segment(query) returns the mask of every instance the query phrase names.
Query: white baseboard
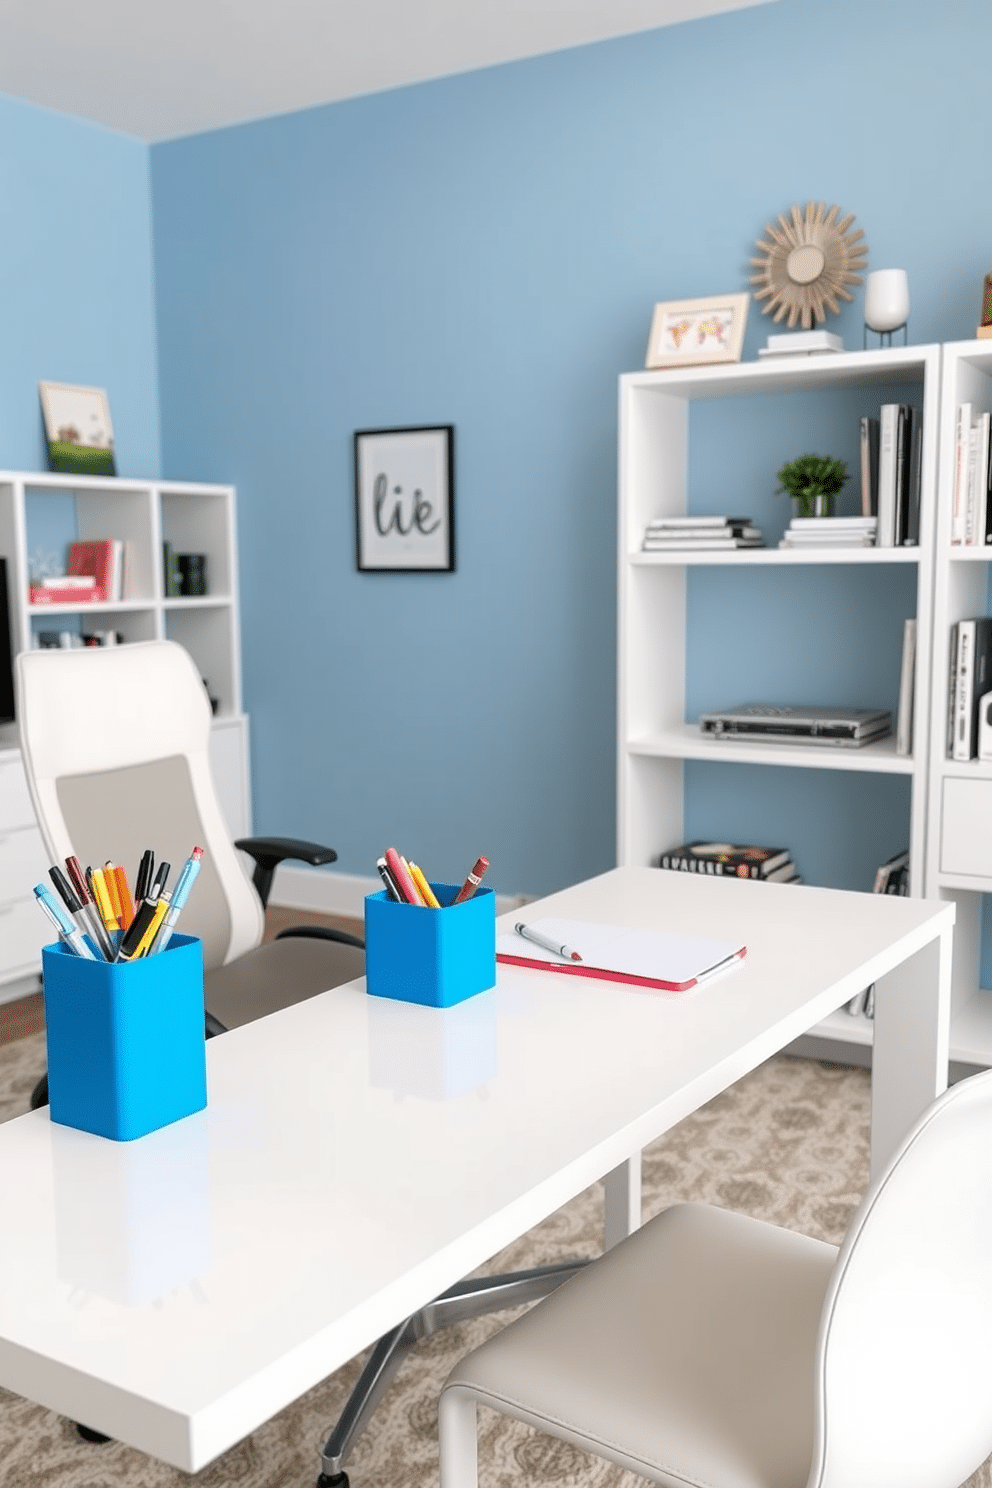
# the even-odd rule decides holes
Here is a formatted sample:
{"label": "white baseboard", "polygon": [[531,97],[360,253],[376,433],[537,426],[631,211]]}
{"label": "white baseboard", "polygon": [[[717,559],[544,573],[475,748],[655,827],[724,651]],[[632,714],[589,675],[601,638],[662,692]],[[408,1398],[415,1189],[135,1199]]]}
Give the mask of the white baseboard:
{"label": "white baseboard", "polygon": [[[382,888],[380,877],[368,877],[306,867],[291,866],[284,863],[278,867],[269,902],[273,905],[363,920],[365,896]],[[519,908],[531,900],[532,896],[496,894],[496,914],[503,914]]]}

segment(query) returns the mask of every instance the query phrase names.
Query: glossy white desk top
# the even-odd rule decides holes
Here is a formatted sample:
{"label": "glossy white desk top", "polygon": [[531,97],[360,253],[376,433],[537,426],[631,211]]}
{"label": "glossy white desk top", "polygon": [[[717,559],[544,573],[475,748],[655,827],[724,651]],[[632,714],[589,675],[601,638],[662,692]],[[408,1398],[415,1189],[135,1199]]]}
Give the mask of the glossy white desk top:
{"label": "glossy white desk top", "polygon": [[530,906],[534,911],[747,940],[745,964],[692,994],[666,995],[501,966],[497,988],[446,1011],[368,998],[360,981],[208,1042],[209,1110],[132,1144],[118,1144],[52,1124],[43,1110],[0,1126],[0,1384],[193,1472],[550,1212],[941,932],[951,922],[949,905],[625,868]]}

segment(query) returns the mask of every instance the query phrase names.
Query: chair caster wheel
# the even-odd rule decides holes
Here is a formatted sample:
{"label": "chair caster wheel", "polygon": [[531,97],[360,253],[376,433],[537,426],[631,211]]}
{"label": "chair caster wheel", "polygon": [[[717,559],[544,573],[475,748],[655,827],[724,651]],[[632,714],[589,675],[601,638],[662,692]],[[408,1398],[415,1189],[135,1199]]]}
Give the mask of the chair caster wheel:
{"label": "chair caster wheel", "polygon": [[84,1440],[91,1443],[101,1444],[111,1441],[110,1437],[80,1423],[76,1423],[76,1429],[79,1436]]}
{"label": "chair caster wheel", "polygon": [[316,1488],[349,1488],[349,1481],[347,1473],[343,1471],[338,1473],[330,1475],[322,1473],[318,1477]]}

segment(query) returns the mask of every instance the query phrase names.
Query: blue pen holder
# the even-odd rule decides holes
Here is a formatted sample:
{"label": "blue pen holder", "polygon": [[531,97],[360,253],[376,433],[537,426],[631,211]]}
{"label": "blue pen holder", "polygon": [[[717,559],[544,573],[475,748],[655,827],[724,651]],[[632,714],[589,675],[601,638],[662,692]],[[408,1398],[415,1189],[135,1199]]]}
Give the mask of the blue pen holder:
{"label": "blue pen holder", "polygon": [[453,902],[461,886],[434,882],[430,885],[443,908],[436,909],[396,902],[383,890],[365,898],[366,983],[369,994],[437,1007],[448,1007],[496,985],[495,943],[495,895],[490,888],[479,887],[472,897],[455,906]]}
{"label": "blue pen holder", "polygon": [[50,1114],[53,1121],[119,1141],[130,1141],[204,1108],[207,1104],[202,949],[199,939],[176,934],[162,953],[123,964],[83,959],[54,943],[42,951]]}

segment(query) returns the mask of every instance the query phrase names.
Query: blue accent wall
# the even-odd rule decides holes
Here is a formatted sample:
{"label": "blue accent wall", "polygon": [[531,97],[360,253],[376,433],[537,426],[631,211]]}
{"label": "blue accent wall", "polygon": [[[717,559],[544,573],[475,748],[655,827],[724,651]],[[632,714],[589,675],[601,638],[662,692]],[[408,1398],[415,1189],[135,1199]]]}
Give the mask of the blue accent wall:
{"label": "blue accent wall", "polygon": [[[104,387],[108,391],[119,474],[151,478],[160,475],[158,383],[151,233],[151,202],[148,146],[125,136],[0,94],[0,201],[4,213],[0,242],[0,469],[46,470],[48,465],[37,384],[41,379]],[[64,538],[63,525],[54,524],[50,538],[53,547]]]}
{"label": "blue accent wall", "polygon": [[[970,338],[977,322],[983,273],[992,268],[992,197],[984,189],[984,97],[992,24],[988,0],[783,0],[761,7],[153,147],[151,153],[164,467],[169,477],[232,480],[239,488],[246,702],[251,717],[257,828],[322,837],[339,847],[339,868],[364,875],[391,841],[439,878],[458,878],[480,851],[490,856],[495,887],[538,894],[609,867],[614,862],[616,377],[642,365],[653,302],[747,287],[749,256],[766,223],[796,200],[825,199],[855,213],[870,246],[870,266],[908,269],[913,342]],[[351,433],[358,428],[443,422],[456,425],[458,568],[451,576],[366,575],[355,572]],[[747,820],[782,838],[798,813],[827,880],[861,886],[871,864],[842,865],[848,821],[817,772],[699,770],[687,771],[687,822],[717,836],[742,825],[741,786],[748,790]],[[853,812],[887,811],[876,841],[905,824],[905,789],[859,778]],[[895,575],[862,610],[895,658],[906,599]],[[719,637],[695,650],[691,695],[699,704],[727,697]],[[738,508],[733,451],[704,499],[717,511]],[[803,593],[785,594],[789,667],[801,664]],[[863,339],[860,298],[830,325],[855,349]],[[771,326],[753,305],[743,355],[753,359]],[[748,468],[768,430],[739,428]],[[768,471],[796,453],[791,425]],[[815,594],[817,629],[829,620],[830,595]],[[705,612],[705,577],[692,599]]]}

